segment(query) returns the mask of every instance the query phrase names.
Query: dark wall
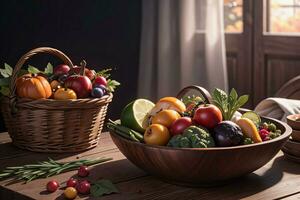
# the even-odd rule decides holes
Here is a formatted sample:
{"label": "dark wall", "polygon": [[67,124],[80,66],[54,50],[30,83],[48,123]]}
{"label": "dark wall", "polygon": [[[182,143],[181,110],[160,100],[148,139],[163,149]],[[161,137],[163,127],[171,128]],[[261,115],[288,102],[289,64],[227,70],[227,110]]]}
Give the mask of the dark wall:
{"label": "dark wall", "polygon": [[[0,64],[6,63],[14,65],[22,54],[33,48],[41,46],[49,46],[60,49],[68,55],[74,63],[79,63],[83,58],[87,60],[89,66],[99,69],[110,66],[116,68],[113,74],[113,78],[119,80],[122,84],[115,93],[114,99],[110,106],[108,116],[112,118],[117,118],[123,106],[136,96],[137,84],[138,67],[140,32],[141,8],[141,0],[94,0],[78,1],[56,0],[48,0],[40,1],[36,0],[24,1],[10,0],[10,1],[0,1],[1,12],[0,23],[1,30],[0,37]],[[36,56],[28,62],[37,67],[43,68],[50,61],[55,64],[60,62],[49,56]],[[3,123],[0,119],[0,129],[3,129]]]}

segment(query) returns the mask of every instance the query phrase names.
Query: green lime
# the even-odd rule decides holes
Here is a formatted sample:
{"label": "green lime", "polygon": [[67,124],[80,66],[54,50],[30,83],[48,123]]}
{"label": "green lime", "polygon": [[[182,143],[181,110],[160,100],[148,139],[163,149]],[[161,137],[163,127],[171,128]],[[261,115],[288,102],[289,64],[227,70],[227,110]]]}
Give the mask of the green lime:
{"label": "green lime", "polygon": [[261,120],[260,116],[256,113],[252,111],[249,111],[245,113],[240,117],[245,118],[247,118],[254,122],[255,124],[259,124],[261,121]]}
{"label": "green lime", "polygon": [[154,107],[154,103],[146,99],[138,99],[128,104],[122,111],[120,119],[121,119],[121,125],[125,126],[139,132],[144,132],[146,127],[143,127],[144,121],[148,114],[152,109]]}

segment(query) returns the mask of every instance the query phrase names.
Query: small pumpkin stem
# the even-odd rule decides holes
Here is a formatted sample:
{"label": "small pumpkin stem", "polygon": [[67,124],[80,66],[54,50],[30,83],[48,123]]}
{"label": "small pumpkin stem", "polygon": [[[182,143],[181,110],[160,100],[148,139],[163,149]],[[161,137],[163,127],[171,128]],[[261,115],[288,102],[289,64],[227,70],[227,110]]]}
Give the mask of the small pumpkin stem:
{"label": "small pumpkin stem", "polygon": [[83,76],[85,76],[85,68],[87,64],[85,60],[82,60],[80,64],[81,66],[81,70],[80,74]]}

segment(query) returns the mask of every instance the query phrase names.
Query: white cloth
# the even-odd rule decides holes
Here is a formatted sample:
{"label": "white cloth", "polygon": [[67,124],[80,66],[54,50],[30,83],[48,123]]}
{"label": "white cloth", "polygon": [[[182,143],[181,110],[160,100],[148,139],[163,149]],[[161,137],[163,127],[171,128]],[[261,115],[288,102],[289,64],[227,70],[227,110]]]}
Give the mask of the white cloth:
{"label": "white cloth", "polygon": [[286,122],[286,118],[288,115],[300,113],[300,100],[289,99],[281,98],[268,98],[263,100],[256,106],[256,107],[254,111],[258,113],[258,114],[262,116],[271,117]]}
{"label": "white cloth", "polygon": [[206,88],[210,91],[215,87],[223,89],[227,91],[228,86],[225,49],[223,15],[223,1],[209,0],[142,0],[142,24],[139,71],[138,90],[138,96],[154,100],[164,96],[174,96],[182,88],[189,85],[200,85]]}

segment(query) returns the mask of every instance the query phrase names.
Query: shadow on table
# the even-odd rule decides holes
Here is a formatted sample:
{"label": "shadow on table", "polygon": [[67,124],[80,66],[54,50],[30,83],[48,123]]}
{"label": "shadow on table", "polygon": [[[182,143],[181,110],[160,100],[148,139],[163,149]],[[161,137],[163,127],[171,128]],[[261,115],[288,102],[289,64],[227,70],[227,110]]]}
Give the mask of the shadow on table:
{"label": "shadow on table", "polygon": [[233,182],[227,185],[222,186],[214,188],[209,188],[210,191],[215,194],[216,199],[220,198],[231,197],[237,199],[248,197],[255,194],[265,190],[275,185],[282,180],[283,172],[287,172],[293,174],[300,174],[300,169],[298,164],[285,160],[283,155],[275,159],[271,167],[261,175],[253,173],[237,179]]}

